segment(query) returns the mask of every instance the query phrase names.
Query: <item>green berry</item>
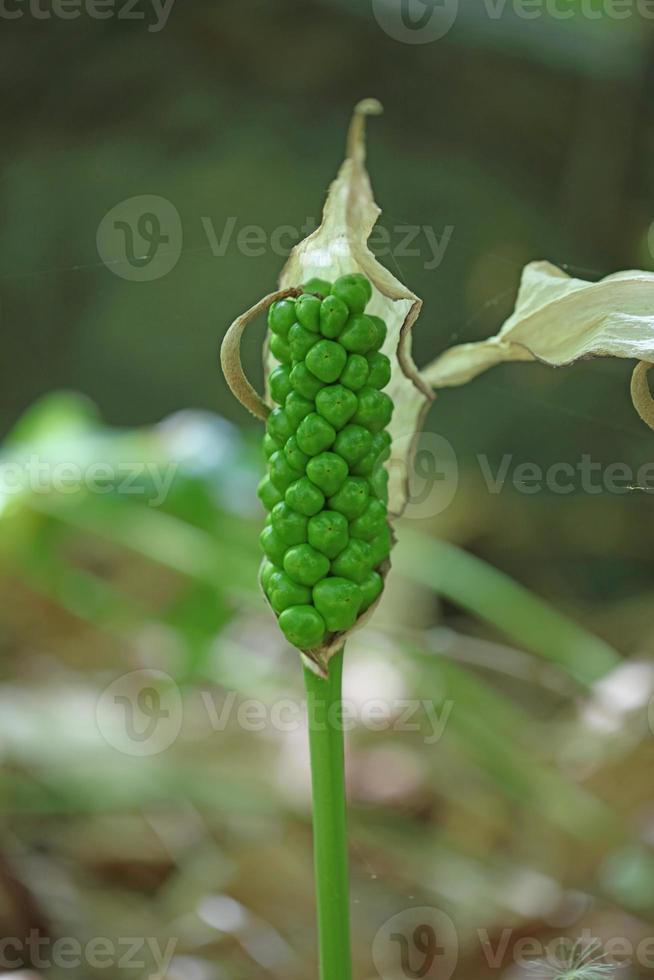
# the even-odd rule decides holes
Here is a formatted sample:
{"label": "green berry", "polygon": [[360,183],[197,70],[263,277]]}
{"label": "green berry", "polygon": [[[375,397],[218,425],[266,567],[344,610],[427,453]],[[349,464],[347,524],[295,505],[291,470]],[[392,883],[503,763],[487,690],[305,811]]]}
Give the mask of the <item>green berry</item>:
{"label": "green berry", "polygon": [[337,384],[324,387],[318,393],[315,401],[317,412],[324,418],[337,430],[342,429],[358,409],[358,400],[356,395],[346,387]]}
{"label": "green berry", "polygon": [[294,469],[289,463],[286,457],[282,451],[278,451],[271,456],[269,462],[269,478],[274,487],[278,490],[280,494],[285,494],[288,487],[302,476],[302,472]]}
{"label": "green berry", "polygon": [[282,365],[274,370],[270,375],[269,380],[269,385],[271,396],[278,404],[283,405],[286,398],[291,390],[290,377],[290,368],[286,365]]}
{"label": "green berry", "polygon": [[384,430],[375,434],[372,439],[372,451],[376,454],[379,461],[385,461],[389,459],[391,454],[391,448],[392,440],[388,431]]}
{"label": "green berry", "polygon": [[309,456],[301,451],[298,444],[296,436],[292,436],[286,443],[283,452],[290,466],[295,470],[302,472],[306,471],[306,466],[309,460]]}
{"label": "green berry", "polygon": [[271,511],[276,504],[280,502],[283,498],[282,494],[272,484],[267,474],[259,483],[257,489],[257,494],[261,502],[267,511]]}
{"label": "green berry", "polygon": [[321,300],[315,296],[305,293],[299,297],[296,303],[296,316],[299,323],[308,330],[313,333],[318,333],[320,330],[320,320]]}
{"label": "green berry", "polygon": [[314,411],[314,405],[313,401],[303,397],[293,390],[286,399],[284,406],[284,410],[293,428],[296,429],[304,418]]}
{"label": "green berry", "polygon": [[351,313],[358,314],[363,313],[369,297],[368,290],[356,275],[346,275],[341,277],[335,281],[332,287],[332,294],[336,296],[346,304]]}
{"label": "green berry", "polygon": [[316,608],[323,618],[329,631],[337,632],[347,630],[353,627],[357,619],[363,600],[362,592],[357,585],[345,578],[333,577],[327,577],[320,582],[313,588],[313,600]]}
{"label": "green berry", "polygon": [[267,422],[267,431],[276,440],[283,445],[294,433],[296,426],[294,426],[283,408],[275,408],[268,417]]}
{"label": "green berry", "polygon": [[351,467],[351,471],[354,475],[361,476],[370,476],[377,462],[378,458],[377,454],[371,448],[369,452],[359,460]]}
{"label": "green berry", "polygon": [[348,524],[344,514],[333,511],[325,510],[310,518],[308,522],[308,540],[312,547],[331,559],[335,558],[345,547],[349,541]]}
{"label": "green berry", "polygon": [[347,359],[346,365],[340,377],[340,383],[354,391],[358,391],[367,383],[369,375],[370,369],[368,360],[362,355],[358,354],[350,354]]}
{"label": "green berry", "polygon": [[374,433],[379,431],[387,426],[391,419],[393,410],[393,403],[388,395],[374,388],[366,386],[359,393],[357,411],[353,417],[353,421],[364,426]]}
{"label": "green berry", "polygon": [[364,274],[360,273],[351,273],[348,278],[353,282],[361,286],[366,294],[367,302],[369,302],[372,298],[373,290],[370,282]]}
{"label": "green berry", "polygon": [[349,317],[349,310],[345,303],[336,296],[329,295],[323,300],[320,307],[320,332],[329,339],[337,339]]}
{"label": "green berry", "polygon": [[314,376],[309,370],[304,362],[300,362],[293,367],[290,373],[290,382],[294,390],[300,395],[307,399],[314,400],[318,392],[325,384]]}
{"label": "green berry", "polygon": [[267,558],[276,565],[282,566],[285,556],[287,547],[273,527],[268,525],[262,531],[259,538],[261,546]]}
{"label": "green berry", "polygon": [[323,508],[325,504],[325,498],[322,492],[305,476],[295,482],[286,490],[285,497],[286,503],[295,511],[309,517],[320,512]]}
{"label": "green berry", "polygon": [[339,456],[332,452],[322,452],[311,459],[307,466],[307,476],[325,495],[330,496],[336,493],[343,483],[348,474],[348,468],[346,462]]}
{"label": "green berry", "polygon": [[302,650],[308,650],[319,646],[323,641],[326,627],[323,619],[314,607],[310,605],[290,606],[282,612],[279,618],[279,624],[289,643]]}
{"label": "green berry", "polygon": [[373,349],[377,335],[377,330],[371,318],[362,313],[350,317],[339,338],[339,342],[348,352],[364,354]]}
{"label": "green berry", "polygon": [[268,312],[268,324],[273,333],[277,334],[282,337],[286,337],[288,333],[289,329],[296,320],[295,307],[295,301],[289,297],[285,299],[279,300],[272,304]]}
{"label": "green berry", "polygon": [[383,588],[383,581],[379,573],[372,571],[359,586],[363,597],[363,601],[360,612],[364,612],[374,603],[381,593]]}
{"label": "green berry", "polygon": [[371,555],[371,564],[373,568],[377,567],[389,557],[392,545],[390,530],[387,525],[370,543]]}
{"label": "green berry", "polygon": [[274,357],[283,364],[291,365],[292,357],[290,347],[282,337],[277,334],[273,334],[269,344],[270,350]]}
{"label": "green berry", "polygon": [[388,487],[389,479],[389,475],[382,463],[378,463],[375,467],[369,479],[369,481],[373,494],[386,505],[388,504],[389,494]]}
{"label": "green berry", "polygon": [[291,606],[306,605],[310,604],[312,600],[311,590],[307,587],[297,584],[283,571],[278,570],[270,577],[269,588],[269,598],[274,611],[279,614]]}
{"label": "green berry", "polygon": [[283,566],[288,575],[296,582],[302,585],[311,587],[327,575],[329,568],[329,561],[327,557],[308,544],[304,543],[292,547],[287,550],[283,558]]}
{"label": "green berry", "polygon": [[315,277],[307,281],[302,287],[303,291],[307,293],[319,294],[325,297],[330,293],[332,286],[331,282]]}
{"label": "green berry", "polygon": [[289,347],[293,359],[297,361],[303,361],[311,349],[316,343],[319,336],[299,323],[294,323],[289,331],[288,338]]}
{"label": "green berry", "polygon": [[373,346],[375,350],[379,350],[385,341],[387,334],[387,328],[386,324],[382,318],[369,314],[368,315],[371,322],[372,322],[376,332],[376,338]]}
{"label": "green berry", "polygon": [[326,383],[333,383],[338,379],[347,361],[347,354],[344,348],[338,343],[324,339],[313,345],[306,356],[306,366],[316,378]]}
{"label": "green berry", "polygon": [[268,595],[271,578],[274,573],[281,570],[274,564],[268,560],[265,560],[262,566],[260,577],[262,586]]}
{"label": "green berry", "polygon": [[372,567],[372,557],[371,546],[366,542],[362,540],[351,538],[347,546],[332,563],[331,570],[334,575],[348,579],[358,584],[364,581]]}
{"label": "green berry", "polygon": [[391,378],[391,364],[389,358],[377,350],[368,354],[366,357],[369,367],[369,373],[367,381],[368,386],[378,389],[384,388],[389,382]]}
{"label": "green berry", "polygon": [[307,517],[293,510],[286,502],[282,501],[275,506],[271,513],[271,522],[272,526],[287,547],[307,542],[307,529],[308,521]]}
{"label": "green berry", "polygon": [[336,430],[321,416],[314,412],[304,418],[298,427],[296,436],[300,449],[309,456],[315,456],[331,446],[336,438]]}
{"label": "green berry", "polygon": [[387,525],[387,511],[382,502],[375,498],[370,498],[366,508],[362,515],[354,520],[350,526],[350,533],[352,537],[369,541],[382,532]]}
{"label": "green berry", "polygon": [[267,432],[264,436],[263,445],[264,453],[267,459],[275,452],[281,450],[283,447],[283,443],[273,437]]}
{"label": "green berry", "polygon": [[352,628],[361,612],[375,603],[383,588],[382,578],[374,569],[382,565],[390,553],[391,537],[387,516],[388,474],[383,464],[390,456],[391,437],[385,429],[392,415],[393,401],[381,391],[390,381],[391,363],[379,350],[386,340],[386,325],[380,317],[363,313],[373,294],[372,284],[359,272],[339,277],[334,284],[316,277],[307,281],[299,298],[274,302],[268,313],[270,353],[282,364],[270,373],[267,390],[277,406],[269,415],[263,444],[269,470],[256,492],[269,512],[260,539],[266,557],[260,575],[262,586],[288,640],[300,649],[311,650],[323,643],[327,631],[334,633]]}
{"label": "green berry", "polygon": [[336,437],[333,448],[336,453],[344,458],[350,467],[361,459],[372,450],[373,436],[362,426],[350,424],[341,430]]}
{"label": "green berry", "polygon": [[330,508],[341,513],[349,520],[354,520],[365,512],[369,498],[369,489],[366,479],[359,477],[347,477],[339,491],[329,499]]}

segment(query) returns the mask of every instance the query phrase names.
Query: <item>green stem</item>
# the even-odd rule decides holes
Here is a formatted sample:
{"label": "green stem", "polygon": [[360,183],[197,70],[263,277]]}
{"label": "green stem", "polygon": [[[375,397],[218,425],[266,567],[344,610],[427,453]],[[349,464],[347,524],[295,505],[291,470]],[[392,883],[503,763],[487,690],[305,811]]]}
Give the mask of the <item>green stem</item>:
{"label": "green stem", "polygon": [[314,856],[317,901],[321,980],[352,980],[349,913],[349,898],[344,753],[341,694],[343,655],[342,650],[330,660],[328,680],[322,679],[305,666],[305,676],[311,758],[313,802]]}

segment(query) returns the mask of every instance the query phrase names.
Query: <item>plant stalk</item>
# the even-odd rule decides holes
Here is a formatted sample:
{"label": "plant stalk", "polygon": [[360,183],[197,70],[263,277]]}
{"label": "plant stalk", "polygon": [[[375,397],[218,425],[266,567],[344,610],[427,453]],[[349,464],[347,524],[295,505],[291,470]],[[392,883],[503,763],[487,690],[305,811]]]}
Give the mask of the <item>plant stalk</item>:
{"label": "plant stalk", "polygon": [[342,708],[342,693],[343,649],[330,659],[328,680],[322,679],[305,666],[305,675],[312,776],[314,855],[318,921],[320,980],[352,980],[351,944],[350,937],[348,861]]}

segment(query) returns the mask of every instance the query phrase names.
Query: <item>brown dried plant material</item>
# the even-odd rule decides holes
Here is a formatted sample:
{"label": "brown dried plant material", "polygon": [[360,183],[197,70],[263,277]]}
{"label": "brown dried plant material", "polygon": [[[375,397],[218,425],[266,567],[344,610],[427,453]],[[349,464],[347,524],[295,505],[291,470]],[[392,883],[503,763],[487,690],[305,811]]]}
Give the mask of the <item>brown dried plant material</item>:
{"label": "brown dried plant material", "polygon": [[654,400],[652,397],[648,379],[648,373],[650,369],[654,368],[654,364],[646,361],[640,361],[634,370],[631,381],[631,393],[632,401],[637,411],[641,418],[648,426],[654,430]]}

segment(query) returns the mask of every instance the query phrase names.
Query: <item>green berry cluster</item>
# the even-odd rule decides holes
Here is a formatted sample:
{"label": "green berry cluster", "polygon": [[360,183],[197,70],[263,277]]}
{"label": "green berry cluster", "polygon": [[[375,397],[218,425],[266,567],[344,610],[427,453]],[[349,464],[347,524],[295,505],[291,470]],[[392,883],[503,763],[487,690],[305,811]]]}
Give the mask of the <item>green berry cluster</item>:
{"label": "green berry cluster", "polygon": [[320,646],[329,634],[350,629],[381,592],[383,584],[379,569],[390,554],[391,540],[387,517],[388,477],[384,464],[390,454],[390,435],[386,430],[393,412],[393,400],[382,390],[391,379],[391,363],[380,350],[387,333],[383,319],[364,312],[373,292],[369,281],[359,273],[342,276],[332,283],[317,278],[305,284],[299,297],[279,300],[269,308],[270,349],[279,364],[269,376],[269,389],[276,406],[268,418],[264,446],[269,468],[257,491],[269,514],[260,541],[266,557],[262,574],[263,587],[285,635],[294,646],[306,650]]}

